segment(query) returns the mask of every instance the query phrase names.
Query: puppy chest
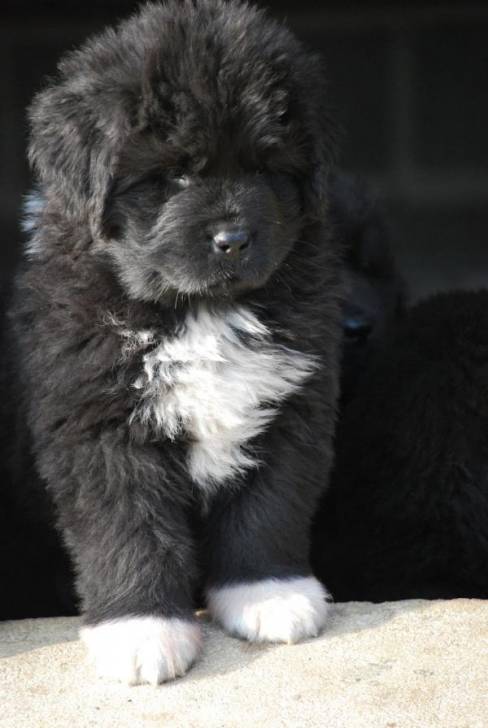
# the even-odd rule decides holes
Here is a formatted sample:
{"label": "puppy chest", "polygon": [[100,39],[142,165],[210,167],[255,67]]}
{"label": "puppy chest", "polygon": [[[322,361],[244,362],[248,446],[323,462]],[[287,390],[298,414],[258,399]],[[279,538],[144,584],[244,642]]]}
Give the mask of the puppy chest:
{"label": "puppy chest", "polygon": [[194,314],[189,314],[181,331],[170,338],[158,340],[149,339],[142,360],[142,370],[134,384],[139,394],[139,400],[133,415],[163,436],[172,440],[183,437],[188,441],[187,466],[193,480],[203,487],[224,482],[258,463],[252,452],[252,440],[267,427],[275,416],[280,403],[300,387],[316,367],[313,358],[273,343],[269,331],[250,310],[240,307],[222,312],[213,312],[203,309]]}

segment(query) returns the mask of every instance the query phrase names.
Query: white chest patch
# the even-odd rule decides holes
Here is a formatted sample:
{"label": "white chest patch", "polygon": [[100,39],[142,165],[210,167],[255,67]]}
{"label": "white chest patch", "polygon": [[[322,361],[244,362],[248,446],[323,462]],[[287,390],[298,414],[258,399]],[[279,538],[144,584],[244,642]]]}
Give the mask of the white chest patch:
{"label": "white chest patch", "polygon": [[140,391],[140,400],[132,416],[153,427],[160,433],[171,439],[186,435],[190,441],[187,465],[192,479],[201,486],[208,487],[220,483],[257,464],[251,448],[245,446],[267,426],[276,413],[277,405],[296,390],[315,369],[317,364],[315,358],[272,343],[269,331],[249,309],[241,306],[216,313],[202,307],[196,314],[189,314],[180,334],[157,342],[152,332],[125,332],[127,347],[147,350],[143,357],[143,370],[133,386]]}

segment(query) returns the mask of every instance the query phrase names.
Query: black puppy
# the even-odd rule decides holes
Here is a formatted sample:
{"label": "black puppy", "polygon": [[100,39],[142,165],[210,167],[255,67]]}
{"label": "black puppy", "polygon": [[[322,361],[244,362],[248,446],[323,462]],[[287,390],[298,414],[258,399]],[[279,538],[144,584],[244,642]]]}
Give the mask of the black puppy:
{"label": "black puppy", "polygon": [[404,323],[396,328],[381,351],[376,353],[355,397],[345,409],[337,438],[337,459],[330,497],[334,511],[323,512],[314,547],[314,562],[320,576],[327,579],[335,599],[383,601],[410,598],[488,597],[488,342],[488,291],[439,294],[413,307]]}
{"label": "black puppy", "polygon": [[37,212],[11,315],[13,340],[10,375],[17,387],[15,404],[22,441],[33,455],[40,498],[46,492],[55,506],[58,524],[74,564],[85,625],[83,635],[102,674],[133,682],[160,682],[185,673],[198,654],[202,637],[192,612],[194,590],[203,582],[211,615],[230,632],[249,640],[290,642],[317,634],[326,621],[326,594],[309,567],[309,524],[330,467],[338,384],[341,301],[340,250],[324,223],[331,135],[320,64],[284,29],[244,3],[201,0],[148,5],[130,20],[96,38],[61,62],[58,78],[37,97],[31,109],[30,155],[43,200]]}

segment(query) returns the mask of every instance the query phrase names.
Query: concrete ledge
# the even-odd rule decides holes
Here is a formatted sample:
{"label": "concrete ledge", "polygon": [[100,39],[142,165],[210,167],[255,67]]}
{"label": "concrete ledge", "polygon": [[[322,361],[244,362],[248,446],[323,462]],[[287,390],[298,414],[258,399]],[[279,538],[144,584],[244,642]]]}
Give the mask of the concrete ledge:
{"label": "concrete ledge", "polygon": [[1,623],[0,629],[0,725],[4,728],[70,728],[164,726],[179,728],[271,728],[282,726],[288,728],[486,728],[488,724],[488,601],[457,600],[448,602],[410,601],[378,605],[355,603],[334,605],[328,630],[318,639],[294,646],[254,646],[228,637],[205,621],[206,641],[204,657],[184,679],[155,688],[143,686],[133,688],[98,681],[85,659],[84,647],[77,639],[78,619],[48,619]]}

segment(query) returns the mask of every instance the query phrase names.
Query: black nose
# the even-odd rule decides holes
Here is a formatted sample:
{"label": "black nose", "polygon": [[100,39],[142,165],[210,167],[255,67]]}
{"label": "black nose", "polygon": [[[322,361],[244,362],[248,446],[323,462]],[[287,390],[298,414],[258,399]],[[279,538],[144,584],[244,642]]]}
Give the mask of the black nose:
{"label": "black nose", "polygon": [[245,228],[237,225],[225,224],[221,224],[211,231],[211,239],[213,252],[219,255],[225,255],[231,257],[238,257],[243,251],[249,247],[250,241],[250,232]]}

